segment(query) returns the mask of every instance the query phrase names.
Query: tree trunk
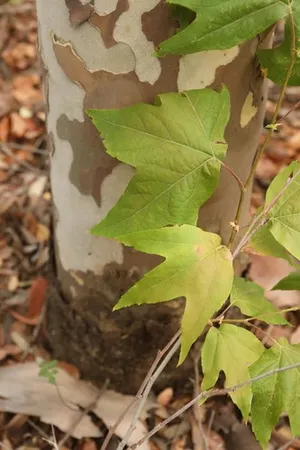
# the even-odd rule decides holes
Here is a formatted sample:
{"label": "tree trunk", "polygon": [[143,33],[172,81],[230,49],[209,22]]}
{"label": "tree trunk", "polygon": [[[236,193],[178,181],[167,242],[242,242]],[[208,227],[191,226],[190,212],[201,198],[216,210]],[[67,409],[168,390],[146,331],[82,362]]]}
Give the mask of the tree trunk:
{"label": "tree trunk", "polygon": [[[255,54],[259,39],[226,51],[211,51],[180,57],[174,56],[158,59],[152,56],[155,46],[175,32],[177,24],[169,18],[168,8],[163,0],[95,0],[93,6],[77,0],[37,0],[41,54],[45,70],[45,85],[48,114],[48,128],[52,151],[51,164],[51,178],[54,208],[55,253],[57,282],[49,297],[48,328],[55,356],[76,365],[85,377],[98,382],[108,378],[112,387],[131,394],[137,390],[156,353],[178,329],[183,305],[181,301],[131,308],[112,313],[112,308],[122,294],[147,271],[155,266],[160,259],[142,254],[113,241],[90,235],[88,230],[103,218],[120,197],[133,174],[133,169],[113,159],[106,154],[99,135],[84,112],[88,108],[119,108],[139,102],[152,102],[156,94],[212,86],[218,89],[224,82],[230,90],[232,106],[230,123],[227,127],[226,136],[229,146],[226,162],[244,180],[249,170],[258,143],[264,112],[265,86]],[[228,172],[223,172],[219,189],[201,211],[200,222],[204,228],[219,233],[227,240],[230,231],[229,221],[234,220],[239,192],[236,182]],[[243,215],[243,224],[247,219],[249,197]],[[175,380],[181,378],[181,371],[177,370],[172,375]]]}

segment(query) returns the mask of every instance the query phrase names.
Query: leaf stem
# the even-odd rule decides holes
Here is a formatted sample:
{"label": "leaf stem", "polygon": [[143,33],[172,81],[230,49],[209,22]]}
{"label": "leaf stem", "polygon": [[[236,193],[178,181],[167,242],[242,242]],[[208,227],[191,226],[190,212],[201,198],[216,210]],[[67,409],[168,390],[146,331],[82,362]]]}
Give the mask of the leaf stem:
{"label": "leaf stem", "polygon": [[283,367],[273,369],[236,385],[228,388],[218,389],[211,389],[202,392],[195,397],[189,402],[173,414],[153,428],[149,433],[128,449],[129,450],[134,450],[137,448],[172,421],[194,405],[196,403],[203,399],[207,399],[214,396],[225,395],[231,392],[235,392],[236,390],[244,387],[260,380],[278,373],[293,369],[300,367],[300,363],[297,363]]}
{"label": "leaf stem", "polygon": [[233,169],[224,162],[222,160],[221,164],[235,179],[237,182],[239,186],[241,193],[244,192],[244,187],[243,183],[239,177],[233,170]]}
{"label": "leaf stem", "polygon": [[295,26],[292,11],[289,13],[291,41],[290,58],[290,62],[280,94],[278,99],[276,105],[271,122],[269,126],[268,132],[263,144],[259,146],[254,158],[250,172],[243,186],[243,190],[241,190],[239,201],[236,214],[234,221],[236,227],[233,228],[231,234],[227,247],[231,248],[239,228],[239,224],[245,197],[245,194],[248,190],[251,183],[261,157],[268,145],[275,129],[277,128],[277,119],[284,97],[288,84],[290,78],[294,67],[296,59],[296,41]]}

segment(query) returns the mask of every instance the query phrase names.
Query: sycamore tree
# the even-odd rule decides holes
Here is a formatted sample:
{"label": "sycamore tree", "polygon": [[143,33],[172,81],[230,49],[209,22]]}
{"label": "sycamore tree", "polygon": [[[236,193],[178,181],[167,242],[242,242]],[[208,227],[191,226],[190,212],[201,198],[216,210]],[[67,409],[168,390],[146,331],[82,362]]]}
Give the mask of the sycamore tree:
{"label": "sycamore tree", "polygon": [[[179,367],[170,366],[165,377],[182,380],[190,365],[190,349],[197,339],[202,336],[203,389],[212,389],[221,370],[226,374],[225,386],[246,420],[251,413],[254,432],[264,447],[281,413],[288,413],[293,434],[300,434],[300,415],[298,403],[300,347],[282,340],[266,350],[248,327],[255,318],[271,324],[287,324],[285,317],[267,301],[260,286],[239,277],[245,258],[243,249],[250,246],[257,252],[286,259],[296,265],[300,255],[299,163],[294,162],[274,179],[267,192],[265,204],[250,222],[248,213],[252,179],[260,157],[279,124],[278,114],[287,85],[299,85],[300,0],[167,0],[95,0],[91,2],[80,0],[37,0],[41,54],[45,70],[45,85],[48,113],[48,128],[52,151],[51,178],[53,194],[56,278],[49,301],[48,321],[55,355],[76,364],[87,378],[99,381],[109,378],[112,387],[127,392],[137,391],[158,349],[171,341],[167,361],[180,346]],[[263,121],[268,77],[282,88],[265,142],[258,146]],[[285,38],[278,48],[271,48],[276,23],[285,19]],[[240,321],[226,320],[226,312],[234,304],[244,315]],[[298,281],[297,272],[293,279],[283,280],[286,289]],[[171,339],[174,334],[180,329],[180,339]]]}

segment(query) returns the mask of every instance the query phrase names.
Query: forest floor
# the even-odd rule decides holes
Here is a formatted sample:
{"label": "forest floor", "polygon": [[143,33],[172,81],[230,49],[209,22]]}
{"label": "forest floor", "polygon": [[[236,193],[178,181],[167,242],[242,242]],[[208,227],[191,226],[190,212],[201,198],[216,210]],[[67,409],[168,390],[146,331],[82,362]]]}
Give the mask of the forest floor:
{"label": "forest floor", "polygon": [[[92,388],[79,380],[80,375],[76,367],[60,361],[57,366],[67,373],[65,398],[51,382],[51,366],[46,369],[49,385],[40,384],[35,373],[28,372],[26,365],[37,359],[51,361],[44,318],[47,281],[43,274],[48,261],[51,232],[51,191],[49,181],[49,159],[40,72],[37,55],[37,27],[34,0],[27,0],[19,4],[0,4],[0,315],[0,446],[6,449],[38,449],[58,448],[57,439],[61,448],[87,450],[94,450],[100,447],[111,421],[93,408],[94,416],[88,418],[82,400],[78,398],[76,411],[81,410],[81,429],[78,419],[68,401],[82,389],[87,397],[92,395]],[[274,135],[257,168],[252,197],[252,214],[263,204],[266,189],[275,175],[294,160],[300,160],[300,108],[294,108],[300,100],[300,89],[289,88],[280,114],[281,118],[290,112]],[[167,450],[204,449],[197,424],[192,414],[186,414],[181,419],[162,430],[149,444],[151,450]],[[252,264],[248,275],[267,290],[290,272],[291,268],[283,261],[251,254]],[[176,395],[170,387],[151,400],[152,408],[142,426],[155,425],[182,406],[191,398]],[[200,409],[209,450],[229,448],[215,430],[214,417],[220,408],[226,408],[226,415],[237,421],[231,405],[213,401]],[[294,343],[300,343],[300,315],[296,312],[291,312],[288,318],[294,327],[272,326],[257,336],[268,346],[270,340],[284,336]],[[300,449],[300,440],[293,440],[286,417],[282,417],[272,437],[269,449]],[[300,307],[300,295],[296,292],[277,292],[268,295],[278,308],[294,306]],[[267,107],[266,122],[270,121],[279,91],[271,85]],[[128,399],[120,397],[115,420],[121,403],[126,404]],[[111,441],[109,449],[113,448],[115,441]],[[247,450],[253,450],[250,443]]]}

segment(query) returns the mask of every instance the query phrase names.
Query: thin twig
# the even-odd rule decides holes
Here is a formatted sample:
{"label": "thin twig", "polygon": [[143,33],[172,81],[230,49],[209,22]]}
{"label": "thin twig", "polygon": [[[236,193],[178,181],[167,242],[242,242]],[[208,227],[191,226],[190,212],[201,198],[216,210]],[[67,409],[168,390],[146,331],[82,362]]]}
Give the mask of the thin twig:
{"label": "thin twig", "polygon": [[298,438],[297,437],[289,441],[285,444],[276,450],[284,450],[288,449],[291,445],[297,441],[298,441]]}
{"label": "thin twig", "polygon": [[284,193],[289,186],[292,181],[300,174],[300,170],[297,170],[286,182],[283,187],[274,198],[269,203],[265,205],[264,209],[255,217],[243,238],[242,238],[232,255],[234,260],[238,255],[242,249],[248,242],[261,226],[268,222],[267,216],[273,207]]}
{"label": "thin twig", "polygon": [[104,393],[106,391],[109,384],[109,380],[106,380],[101,390],[93,401],[82,411],[81,411],[79,415],[71,426],[68,431],[63,438],[59,441],[58,446],[59,449],[64,446],[64,445],[69,438],[72,434],[75,429],[81,421],[96,405],[99,399]]}
{"label": "thin twig", "polygon": [[230,238],[228,243],[228,247],[231,248],[238,229],[241,216],[242,208],[244,203],[245,195],[251,183],[260,159],[262,155],[267,147],[269,143],[277,124],[277,119],[284,97],[288,84],[290,78],[295,64],[296,58],[296,50],[295,52],[296,43],[295,26],[293,16],[291,11],[289,17],[290,22],[291,26],[291,40],[290,63],[282,87],[281,92],[277,101],[275,109],[268,131],[266,138],[264,142],[258,149],[255,155],[254,160],[252,164],[250,172],[243,186],[244,188],[241,192],[234,222],[236,226],[232,230]]}
{"label": "thin twig", "polygon": [[[13,141],[8,141],[6,144],[6,146],[10,147],[10,148],[22,150],[31,153],[35,153],[43,155],[47,155],[47,148],[43,149],[38,148],[34,146],[29,146],[24,144],[20,144]],[[4,145],[2,144],[4,143],[0,143],[0,146]]]}
{"label": "thin twig", "polygon": [[[197,433],[199,437],[200,443],[200,448],[204,450],[209,450],[209,447],[207,437],[202,424],[201,417],[201,413],[199,401],[194,404],[193,410],[195,418],[196,423]],[[194,385],[194,396],[196,397],[200,394],[199,387],[200,383],[199,370],[199,366],[200,352],[197,352],[197,353],[194,358],[194,374],[195,378]]]}
{"label": "thin twig", "polygon": [[114,433],[129,411],[137,402],[140,399],[136,396],[128,406],[127,406],[114,424],[109,430],[101,447],[101,450],[105,450],[107,447]]}
{"label": "thin twig", "polygon": [[233,170],[233,169],[224,162],[222,160],[221,164],[235,179],[237,182],[242,193],[245,190],[244,187],[243,183],[239,177]]}
{"label": "thin twig", "polygon": [[148,396],[153,385],[163,370],[174,355],[180,347],[180,339],[177,333],[167,345],[163,351],[166,355],[158,367],[153,374],[149,379],[147,383],[143,383],[145,387],[142,394],[140,399],[137,403],[134,416],[130,426],[124,437],[117,447],[117,450],[123,450],[127,444],[130,437],[134,431],[136,427],[137,422],[143,409]]}
{"label": "thin twig", "polygon": [[130,409],[139,401],[141,401],[143,392],[161,359],[167,352],[173,344],[180,336],[180,331],[178,331],[166,345],[163,350],[159,350],[156,357],[151,366],[133,401],[127,406],[113,426],[109,430],[101,447],[101,450],[106,450],[107,447],[114,433]]}
{"label": "thin twig", "polygon": [[236,385],[232,387],[220,389],[211,389],[202,392],[181,408],[176,412],[163,421],[155,427],[146,435],[135,444],[131,446],[128,450],[134,450],[137,448],[159,431],[172,421],[194,405],[198,401],[209,398],[215,396],[221,396],[226,395],[231,392],[235,392],[236,390],[244,387],[248,385],[275,374],[300,367],[300,363],[295,364],[289,365],[284,367],[273,369],[244,382]]}
{"label": "thin twig", "polygon": [[296,109],[297,109],[298,106],[300,106],[300,99],[299,101],[295,103],[289,111],[278,120],[277,125],[279,125]]}
{"label": "thin twig", "polygon": [[47,434],[43,431],[43,429],[34,423],[31,419],[27,419],[27,421],[32,428],[33,428],[40,433],[40,435],[46,439],[48,439],[48,438]]}
{"label": "thin twig", "polygon": [[41,174],[42,172],[29,164],[25,161],[24,161],[11,151],[8,146],[2,143],[0,143],[0,150],[8,156],[15,160],[20,166],[22,166],[28,170],[33,172],[37,174]]}
{"label": "thin twig", "polygon": [[59,450],[59,449],[56,438],[55,433],[54,427],[52,423],[51,426],[52,433],[53,439],[54,440],[52,440],[48,438],[41,438],[49,444],[52,445],[55,450]]}

